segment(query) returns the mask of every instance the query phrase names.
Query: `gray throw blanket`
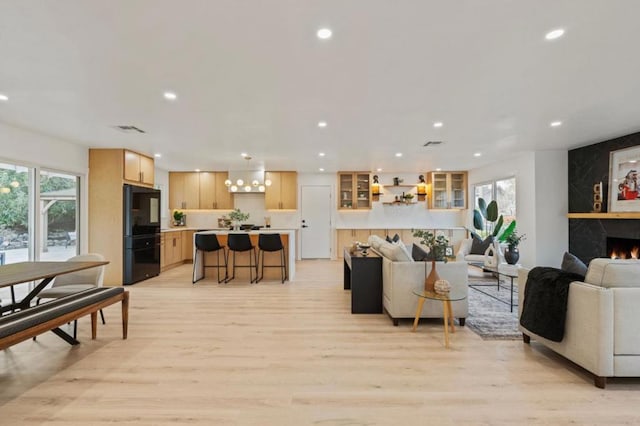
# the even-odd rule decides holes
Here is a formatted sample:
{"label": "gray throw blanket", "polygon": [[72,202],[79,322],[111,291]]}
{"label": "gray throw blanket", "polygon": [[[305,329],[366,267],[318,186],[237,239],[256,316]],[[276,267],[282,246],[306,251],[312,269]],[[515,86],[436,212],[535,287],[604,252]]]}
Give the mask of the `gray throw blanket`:
{"label": "gray throw blanket", "polygon": [[562,341],[564,334],[564,330],[569,289],[569,284],[573,281],[582,281],[585,277],[574,273],[566,272],[556,268],[546,267],[536,267],[529,272],[525,291],[522,313],[520,319],[520,324],[535,334],[556,342]]}

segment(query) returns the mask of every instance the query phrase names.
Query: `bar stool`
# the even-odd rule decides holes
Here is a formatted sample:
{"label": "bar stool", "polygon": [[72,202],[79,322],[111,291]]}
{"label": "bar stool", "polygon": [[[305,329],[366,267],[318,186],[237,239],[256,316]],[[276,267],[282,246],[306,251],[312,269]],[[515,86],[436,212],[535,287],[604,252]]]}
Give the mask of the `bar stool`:
{"label": "bar stool", "polygon": [[286,257],[284,247],[279,233],[274,233],[272,234],[259,234],[259,240],[258,244],[259,250],[259,258],[261,256],[261,277],[255,281],[258,282],[264,278],[264,252],[273,252],[280,251],[280,265],[268,265],[265,267],[276,267],[281,268],[281,279],[283,284],[287,278],[286,263]]}
{"label": "bar stool", "polygon": [[[244,233],[230,233],[228,236],[228,244],[229,250],[233,255],[233,269],[232,276],[228,278],[225,282],[229,282],[235,278],[235,271],[236,267],[246,267],[250,268],[250,283],[257,282],[258,269],[255,247],[252,243],[248,234]],[[244,252],[249,251],[249,265],[237,265],[235,257],[235,252]],[[253,269],[255,269],[256,275],[255,280],[253,277]]]}
{"label": "bar stool", "polygon": [[[218,283],[226,282],[228,275],[227,269],[228,259],[228,254],[223,244],[221,246],[215,234],[196,234],[195,236],[196,258],[198,254],[198,251],[202,251],[203,276],[200,279],[204,278],[206,272],[206,268],[217,268],[218,278]],[[217,265],[206,265],[206,252],[217,252]],[[224,267],[225,274],[223,279],[220,278],[220,269]],[[220,259],[220,250],[222,250],[224,264],[221,264]],[[196,262],[194,258],[194,278],[195,274]],[[193,280],[194,284],[199,280]]]}

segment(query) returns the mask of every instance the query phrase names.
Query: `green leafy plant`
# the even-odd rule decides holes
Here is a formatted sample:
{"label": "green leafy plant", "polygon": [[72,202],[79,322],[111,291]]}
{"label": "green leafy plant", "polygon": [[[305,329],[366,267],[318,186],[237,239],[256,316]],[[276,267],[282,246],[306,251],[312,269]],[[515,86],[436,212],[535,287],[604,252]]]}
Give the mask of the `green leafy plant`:
{"label": "green leafy plant", "polygon": [[512,221],[503,231],[502,229],[504,222],[503,214],[498,216],[498,207],[497,202],[493,199],[488,205],[483,198],[478,198],[478,208],[474,210],[473,219],[473,225],[476,230],[484,232],[484,235],[491,235],[496,238],[501,242],[505,242],[508,237],[514,232],[516,225],[516,220]]}
{"label": "green leafy plant", "polygon": [[432,260],[441,260],[447,263],[446,250],[449,244],[448,238],[443,235],[436,235],[432,232],[428,230],[414,229],[413,234],[414,237],[420,238],[420,244],[426,246],[429,250],[428,252]]}
{"label": "green leafy plant", "polygon": [[517,248],[520,242],[526,239],[526,234],[518,235],[516,231],[514,230],[511,234],[506,237],[505,241],[508,245],[510,250]]}
{"label": "green leafy plant", "polygon": [[175,222],[179,222],[183,219],[184,215],[184,213],[183,212],[179,210],[175,210],[173,213],[173,217]]}
{"label": "green leafy plant", "polygon": [[242,222],[247,220],[249,219],[250,215],[249,213],[244,213],[239,209],[235,209],[229,213],[229,218],[234,221]]}

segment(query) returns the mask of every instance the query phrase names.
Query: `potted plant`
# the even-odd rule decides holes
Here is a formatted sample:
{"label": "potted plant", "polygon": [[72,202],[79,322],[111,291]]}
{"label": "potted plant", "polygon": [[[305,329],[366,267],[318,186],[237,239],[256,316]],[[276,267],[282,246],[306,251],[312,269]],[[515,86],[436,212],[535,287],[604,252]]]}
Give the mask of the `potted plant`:
{"label": "potted plant", "polygon": [[230,219],[234,221],[234,230],[239,230],[240,226],[240,223],[249,219],[250,215],[249,213],[244,213],[238,208],[236,209],[235,209],[229,213],[229,219]]}
{"label": "potted plant", "polygon": [[182,211],[178,210],[174,210],[173,215],[174,222],[174,226],[183,226],[185,225],[184,221],[185,217],[185,215]]}
{"label": "potted plant", "polygon": [[505,238],[505,242],[507,245],[507,249],[505,249],[504,255],[505,259],[508,264],[512,265],[516,264],[519,259],[519,253],[518,246],[520,242],[526,239],[526,234],[518,235],[515,230]]}
{"label": "potted plant", "polygon": [[443,235],[436,235],[432,232],[428,230],[413,230],[413,236],[419,238],[420,238],[420,243],[428,248],[429,257],[432,263],[431,271],[425,280],[424,287],[425,291],[435,291],[435,284],[440,278],[436,270],[436,261],[442,261],[447,262],[446,251],[450,241]]}
{"label": "potted plant", "polygon": [[405,203],[409,204],[411,203],[413,198],[414,198],[414,195],[410,193],[408,193],[404,195],[404,199]]}

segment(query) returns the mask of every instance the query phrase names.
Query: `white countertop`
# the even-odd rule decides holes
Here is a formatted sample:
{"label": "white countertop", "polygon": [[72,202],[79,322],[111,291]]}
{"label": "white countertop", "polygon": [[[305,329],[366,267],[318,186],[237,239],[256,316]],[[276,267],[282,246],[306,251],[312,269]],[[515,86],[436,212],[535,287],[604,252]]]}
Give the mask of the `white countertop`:
{"label": "white countertop", "polygon": [[218,229],[214,229],[205,231],[195,232],[198,234],[218,234],[239,233],[246,233],[250,235],[255,235],[263,233],[292,233],[296,231],[296,229],[289,229],[267,228],[263,228],[259,230],[254,230],[246,231],[240,230]]}

